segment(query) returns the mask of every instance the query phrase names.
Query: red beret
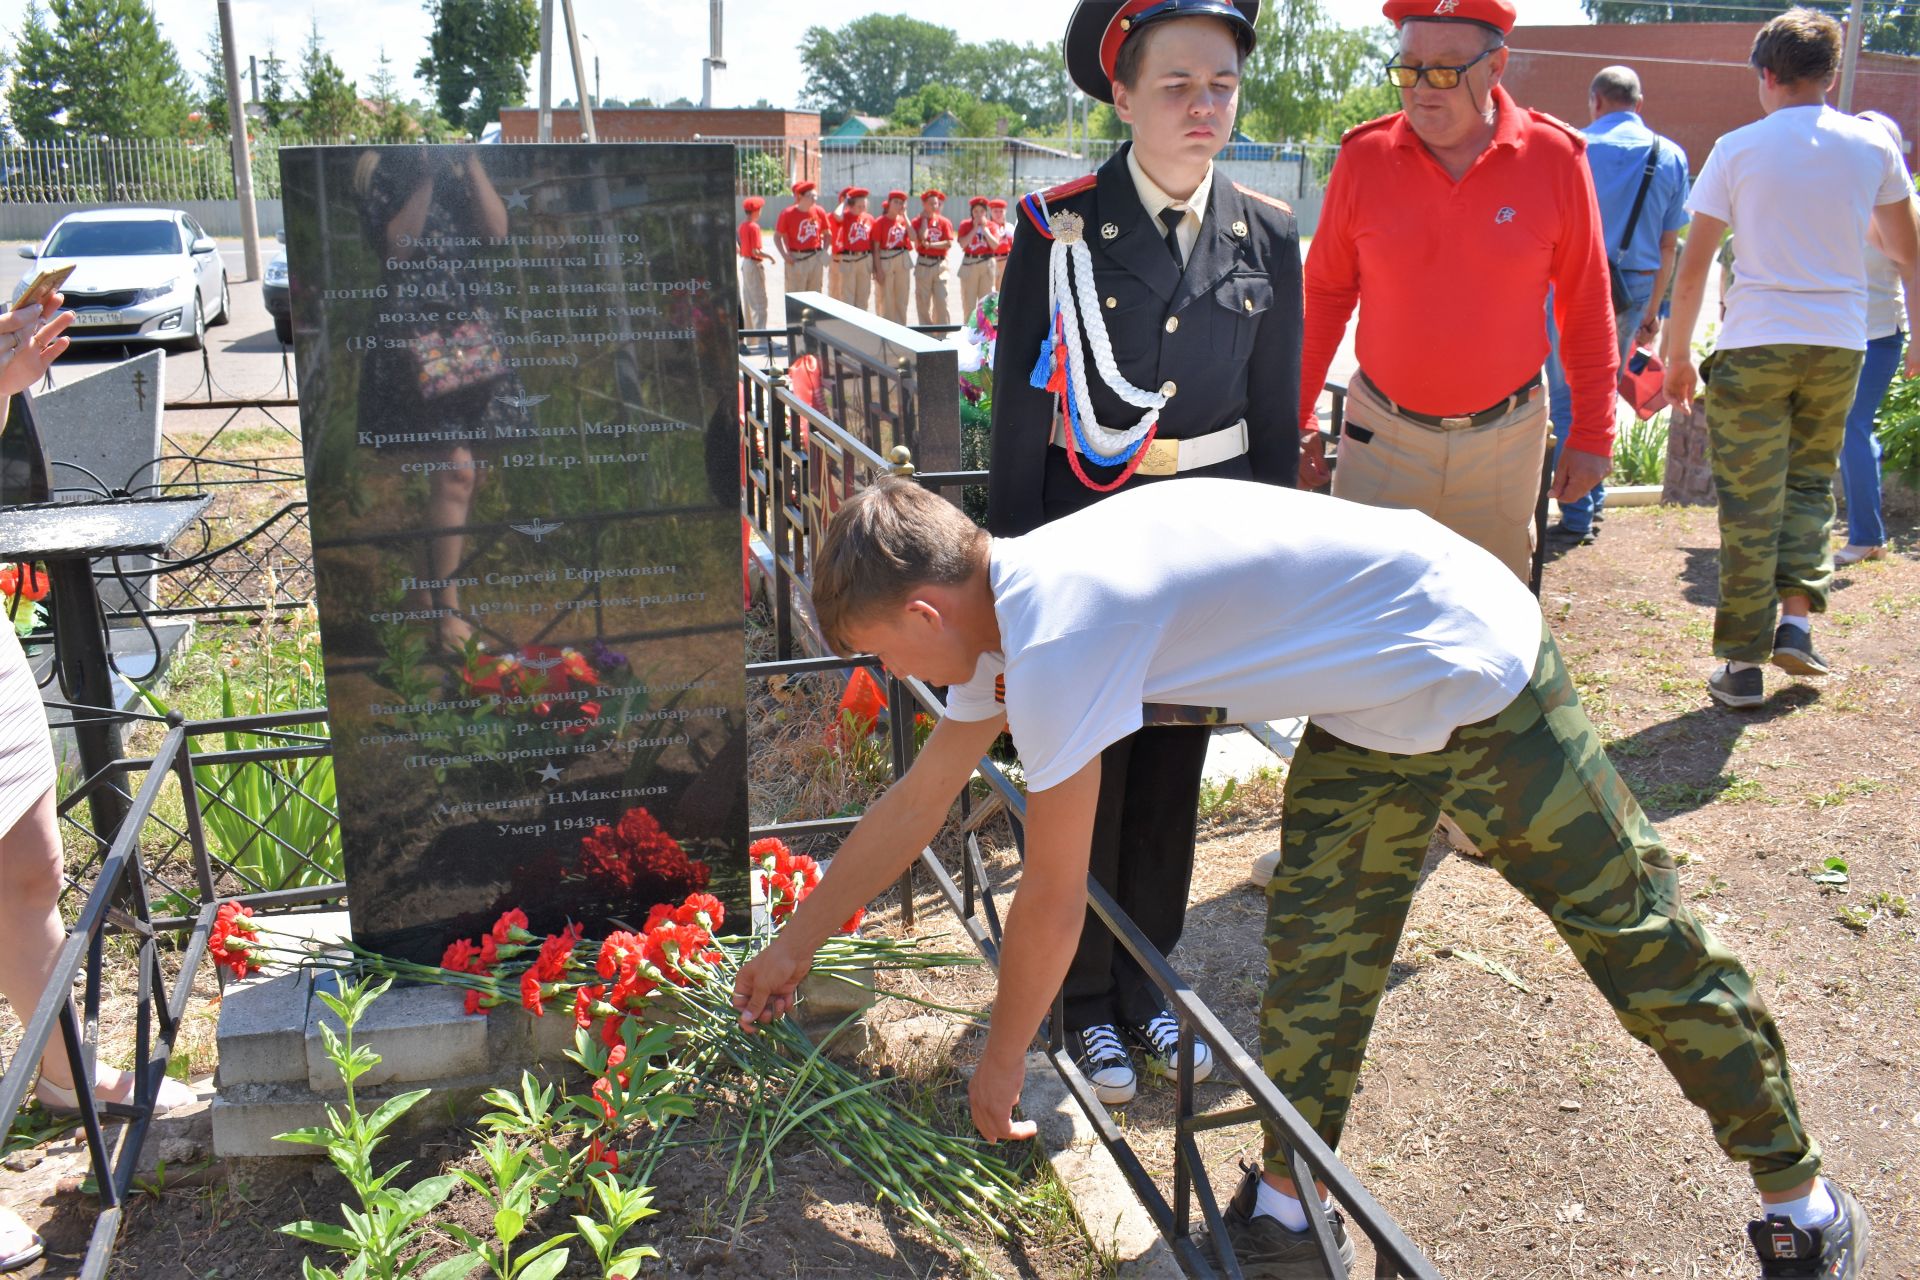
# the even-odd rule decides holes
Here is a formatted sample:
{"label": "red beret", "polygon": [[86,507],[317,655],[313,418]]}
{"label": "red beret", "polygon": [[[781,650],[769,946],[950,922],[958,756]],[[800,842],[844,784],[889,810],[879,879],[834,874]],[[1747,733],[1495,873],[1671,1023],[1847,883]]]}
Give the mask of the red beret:
{"label": "red beret", "polygon": [[946,199],[946,194],[942,191],[936,188],[930,188],[922,193],[921,197],[922,201],[937,198],[943,201]]}
{"label": "red beret", "polygon": [[1396,28],[1410,20],[1469,22],[1495,30],[1504,35],[1510,32],[1518,16],[1512,0],[1387,0],[1382,11]]}
{"label": "red beret", "polygon": [[850,199],[858,198],[862,199],[866,198],[870,195],[870,191],[863,187],[849,187],[845,192],[843,198]]}
{"label": "red beret", "polygon": [[749,196],[744,199],[742,203],[745,210],[749,212],[757,212],[764,208],[765,202],[764,198],[757,196]]}
{"label": "red beret", "polygon": [[982,195],[977,195],[969,200],[969,208],[978,207],[990,207],[990,202],[988,198]]}
{"label": "red beret", "polygon": [[990,208],[995,209],[1006,209],[1008,206],[1008,201],[1000,198],[994,198],[987,202]]}
{"label": "red beret", "polygon": [[888,192],[886,198],[888,200],[898,200],[905,201],[908,197],[906,191],[895,189]]}
{"label": "red beret", "polygon": [[792,194],[797,197],[817,190],[818,183],[810,180],[793,183],[791,188]]}

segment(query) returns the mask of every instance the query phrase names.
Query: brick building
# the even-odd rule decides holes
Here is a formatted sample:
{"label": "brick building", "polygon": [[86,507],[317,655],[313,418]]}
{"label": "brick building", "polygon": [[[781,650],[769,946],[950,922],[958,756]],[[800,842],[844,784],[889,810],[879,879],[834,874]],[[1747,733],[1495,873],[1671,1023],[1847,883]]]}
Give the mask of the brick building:
{"label": "brick building", "polygon": [[[603,142],[660,142],[753,139],[751,150],[770,155],[788,181],[821,180],[820,118],[817,112],[776,109],[606,108],[594,112],[597,137]],[[537,140],[539,112],[532,107],[502,110],[500,140],[504,143],[529,143]],[[577,108],[556,108],[553,112],[553,139],[558,142],[576,142],[582,139],[581,118]]]}
{"label": "brick building", "polygon": [[[1509,35],[1510,61],[1502,82],[1517,101],[1581,126],[1588,122],[1587,90],[1594,74],[1608,64],[1631,66],[1640,76],[1646,98],[1644,113],[1650,126],[1682,145],[1696,174],[1719,136],[1762,116],[1748,55],[1760,23],[1647,23],[1568,26],[1518,26]],[[1920,58],[1867,52],[1862,56],[1854,93],[1854,110],[1878,109],[1898,121],[1907,138],[1910,165],[1920,127]]]}

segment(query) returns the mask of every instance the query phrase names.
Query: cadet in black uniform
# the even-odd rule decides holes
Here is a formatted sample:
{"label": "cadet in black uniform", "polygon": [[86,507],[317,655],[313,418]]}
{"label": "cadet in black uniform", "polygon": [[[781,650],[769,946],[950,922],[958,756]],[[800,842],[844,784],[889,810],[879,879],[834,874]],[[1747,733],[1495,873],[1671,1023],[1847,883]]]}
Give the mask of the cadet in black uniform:
{"label": "cadet in black uniform", "polygon": [[[1211,163],[1233,134],[1240,66],[1253,46],[1259,0],[1080,0],[1064,40],[1068,69],[1084,92],[1116,106],[1135,138],[1094,174],[1021,200],[1002,289],[996,354],[988,526],[998,536],[1020,535],[1125,487],[1184,476],[1223,476],[1294,485],[1299,459],[1297,413],[1302,324],[1301,260],[1294,217],[1286,204],[1231,183]],[[1105,751],[1090,871],[1164,955],[1181,935],[1191,874],[1199,789],[1210,730],[1202,724],[1149,727]],[[1178,1029],[1152,984],[1090,913],[1064,989],[1067,1040],[1102,1100],[1117,1104],[1133,1097],[1137,1081],[1123,1036],[1141,1048],[1151,1069],[1172,1070]],[[1196,1043],[1195,1079],[1212,1069],[1205,1045]]]}

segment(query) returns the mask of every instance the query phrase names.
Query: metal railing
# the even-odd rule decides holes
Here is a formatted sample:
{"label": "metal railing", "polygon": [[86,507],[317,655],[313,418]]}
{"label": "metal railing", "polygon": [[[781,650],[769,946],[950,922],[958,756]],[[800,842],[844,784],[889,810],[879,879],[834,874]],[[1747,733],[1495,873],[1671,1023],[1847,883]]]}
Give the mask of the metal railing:
{"label": "metal railing", "polygon": [[[1087,891],[1092,911],[1153,982],[1180,1026],[1172,1200],[1070,1059],[1058,997],[1049,1023],[1047,1056],[1189,1275],[1242,1277],[1198,1143],[1202,1132],[1260,1122],[1278,1135],[1296,1185],[1322,1184],[1374,1247],[1377,1279],[1438,1280],[1440,1273],[1314,1131],[1215,1015],[1091,876]],[[914,757],[914,735],[904,729],[919,711],[940,718],[946,704],[928,685],[886,674],[876,659],[795,656],[811,555],[835,509],[863,485],[882,475],[907,475],[934,489],[985,482],[984,472],[916,473],[904,446],[884,457],[792,394],[781,374],[741,361],[743,516],[767,547],[765,574],[774,622],[776,659],[748,665],[751,679],[866,667],[886,682],[893,774],[903,777]],[[970,787],[960,796],[961,866],[957,878],[930,846],[917,859],[984,957],[997,968],[1003,923],[974,822]],[[1209,1113],[1196,1107],[1190,1050],[1196,1040],[1207,1045],[1225,1075],[1248,1096],[1246,1105]],[[1015,828],[1024,821],[1025,795],[990,757],[981,759],[977,774],[1005,804]],[[1314,1195],[1302,1198],[1314,1238],[1331,1271],[1338,1271],[1338,1250],[1329,1216]],[[859,819],[842,817],[756,827],[754,837],[844,833]],[[903,917],[911,924],[914,874],[911,866],[900,888]],[[1195,1207],[1208,1232],[1206,1246],[1194,1234]]]}

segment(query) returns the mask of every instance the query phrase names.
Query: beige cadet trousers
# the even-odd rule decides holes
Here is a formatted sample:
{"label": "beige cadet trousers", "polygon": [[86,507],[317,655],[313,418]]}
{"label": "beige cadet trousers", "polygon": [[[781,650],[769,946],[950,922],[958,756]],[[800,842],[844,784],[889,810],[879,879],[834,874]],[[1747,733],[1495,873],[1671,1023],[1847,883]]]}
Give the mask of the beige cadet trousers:
{"label": "beige cadet trousers", "polygon": [[1363,376],[1351,380],[1333,482],[1334,496],[1368,505],[1421,511],[1495,555],[1524,582],[1530,582],[1535,533],[1534,522],[1546,450],[1550,444],[1546,388],[1536,385],[1512,411],[1479,426],[1445,429],[1403,417]]}
{"label": "beige cadet trousers", "polygon": [[947,271],[945,258],[931,260],[917,254],[913,272],[918,323],[922,325],[946,325],[951,323],[947,284]]}
{"label": "beige cadet trousers", "polygon": [[994,290],[998,292],[1001,288],[1008,258],[1008,254],[999,254],[994,257]]}
{"label": "beige cadet trousers", "polygon": [[850,305],[864,309],[868,308],[872,283],[872,257],[870,253],[839,255],[835,260],[835,267],[839,274],[839,286],[835,293],[836,297]]}
{"label": "beige cadet trousers", "polygon": [[810,253],[795,255],[786,272],[786,292],[822,291],[825,273],[828,262],[828,253],[817,250]]}
{"label": "beige cadet trousers", "polygon": [[742,258],[740,264],[740,286],[744,327],[748,329],[762,329],[766,327],[768,300],[765,264],[759,260]]}
{"label": "beige cadet trousers", "polygon": [[962,294],[962,324],[970,323],[981,298],[994,291],[993,265],[995,260],[991,255],[964,256],[958,272]]}
{"label": "beige cadet trousers", "polygon": [[878,251],[878,274],[875,288],[874,309],[885,319],[904,325],[908,322],[908,312],[911,294],[911,268],[912,255],[910,250]]}

